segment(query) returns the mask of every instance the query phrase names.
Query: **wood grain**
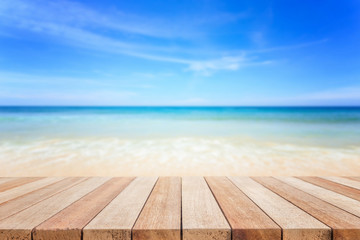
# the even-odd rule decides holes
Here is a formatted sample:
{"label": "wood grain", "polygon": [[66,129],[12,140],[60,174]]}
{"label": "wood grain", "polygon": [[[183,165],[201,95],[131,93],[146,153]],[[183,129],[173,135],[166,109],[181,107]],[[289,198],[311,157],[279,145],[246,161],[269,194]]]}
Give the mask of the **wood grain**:
{"label": "wood grain", "polygon": [[321,187],[338,193],[360,201],[360,190],[335,182],[318,177],[297,177],[300,179],[313,184]]}
{"label": "wood grain", "polygon": [[0,184],[2,184],[6,182],[10,181],[14,179],[13,177],[1,177],[0,180]]}
{"label": "wood grain", "polygon": [[283,239],[286,240],[331,240],[331,229],[310,215],[281,197],[252,179],[245,177],[230,177],[231,181],[243,192],[283,229]]}
{"label": "wood grain", "polygon": [[106,207],[83,229],[83,240],[131,240],[131,231],[136,221],[157,180],[157,177],[138,177],[133,181]]}
{"label": "wood grain", "polygon": [[4,192],[0,192],[0,204],[19,197],[31,192],[32,192],[41,188],[59,181],[65,179],[63,178],[55,177],[53,178],[46,178],[36,181],[20,186],[11,189]]}
{"label": "wood grain", "polygon": [[346,186],[354,188],[358,190],[360,190],[360,182],[358,181],[345,178],[339,177],[321,177],[327,180],[335,182]]}
{"label": "wood grain", "polygon": [[[128,178],[0,178],[0,185],[4,191],[0,193],[0,240],[9,239],[50,240],[54,239],[115,240],[169,239],[200,240],[208,239],[261,240],[296,240],[300,239],[309,240],[331,240],[331,230],[333,239],[338,240],[360,240],[360,195],[359,182],[353,177],[255,177],[251,178],[225,177],[186,177],[182,180],[177,177],[164,178],[148,177],[137,178],[132,181]],[[73,179],[81,179],[78,183]]]}
{"label": "wood grain", "polygon": [[345,177],[345,178],[357,181],[360,181],[360,177],[356,177],[352,176],[354,177]]}
{"label": "wood grain", "polygon": [[55,240],[59,239],[66,240],[82,240],[82,229],[111,201],[135,178],[113,178],[66,208],[44,222],[34,229],[33,234],[33,240]]}
{"label": "wood grain", "polygon": [[313,196],[300,190],[281,181],[270,177],[253,177],[253,179],[274,192],[305,211],[316,218],[324,223],[333,229],[333,240],[349,240],[360,239],[360,219],[357,217],[347,212]]}
{"label": "wood grain", "polygon": [[181,240],[181,178],[177,177],[161,177],[157,182],[139,217],[134,226],[132,233],[133,240]]}
{"label": "wood grain", "polygon": [[34,177],[25,177],[23,178],[16,178],[9,180],[11,181],[6,181],[0,184],[0,192],[3,192],[12,188],[20,186],[40,179],[42,178]]}
{"label": "wood grain", "polygon": [[23,210],[56,194],[77,184],[86,179],[84,178],[77,178],[68,178],[61,181],[47,186],[38,190],[24,195],[18,198],[9,201],[0,205],[0,220],[12,215]]}
{"label": "wood grain", "polygon": [[281,228],[275,223],[257,206],[242,192],[231,182],[225,177],[206,177],[206,180],[219,205],[224,213],[232,229],[232,240],[241,240],[245,239],[250,240],[256,240],[260,239],[265,240],[281,240]]}
{"label": "wood grain", "polygon": [[32,229],[52,216],[90,192],[92,191],[110,179],[108,178],[97,178],[88,179],[72,187],[49,198],[30,207],[7,218],[0,221],[0,239],[14,239],[31,240],[31,235]]}
{"label": "wood grain", "polygon": [[206,182],[203,177],[182,177],[182,222],[183,240],[209,240],[213,239],[224,240],[231,240],[231,229],[210,190]]}
{"label": "wood grain", "polygon": [[310,194],[318,198],[334,205],[359,217],[360,217],[360,202],[346,196],[340,194],[320,187],[297,178],[289,177],[275,177],[280,180],[301,190]]}

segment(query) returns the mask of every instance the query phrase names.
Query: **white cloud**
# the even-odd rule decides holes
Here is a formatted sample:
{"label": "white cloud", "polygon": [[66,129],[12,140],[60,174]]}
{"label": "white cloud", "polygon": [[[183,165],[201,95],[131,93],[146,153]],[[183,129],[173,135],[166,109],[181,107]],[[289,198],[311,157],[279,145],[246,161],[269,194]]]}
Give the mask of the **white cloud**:
{"label": "white cloud", "polygon": [[[178,19],[172,22],[167,19],[155,19],[148,17],[125,13],[115,10],[105,13],[97,11],[78,3],[70,1],[48,1],[34,0],[30,1],[18,0],[3,0],[0,6],[0,24],[10,28],[15,28],[36,33],[43,37],[51,37],[53,41],[81,48],[85,48],[98,51],[103,51],[113,54],[126,55],[149,60],[174,63],[187,66],[183,69],[203,75],[210,75],[217,71],[234,71],[246,66],[271,64],[272,60],[255,61],[252,55],[256,52],[261,52],[281,50],[293,47],[292,46],[264,49],[251,52],[252,51],[235,51],[227,55],[212,51],[213,58],[200,60],[192,58],[178,57],[189,49],[164,46],[164,40],[161,45],[148,42],[147,44],[125,37],[129,34],[142,35],[148,37],[167,38],[180,38],[195,35],[201,30],[190,27],[210,22],[230,22],[246,17],[246,14],[217,13],[217,15],[210,16],[209,19],[202,17]],[[314,43],[306,43],[294,47],[303,47]],[[111,36],[108,30],[116,31]]]}
{"label": "white cloud", "polygon": [[247,59],[243,56],[239,56],[235,57],[223,57],[219,59],[202,61],[193,61],[188,64],[190,64],[189,68],[190,70],[199,71],[217,70],[221,69],[230,70],[237,70],[241,64],[241,63],[246,62],[247,62]]}
{"label": "white cloud", "polygon": [[201,73],[205,75],[209,75],[218,70],[238,70],[239,68],[254,65],[264,65],[269,64],[272,62],[270,61],[254,61],[246,56],[244,53],[243,55],[237,56],[231,56],[223,57],[218,59],[201,61],[193,61],[189,62],[189,68],[187,69],[197,72]]}
{"label": "white cloud", "polygon": [[[212,72],[220,70],[237,70],[239,67],[249,65],[249,61],[244,55],[236,56],[227,56],[212,60],[197,60],[163,56],[158,54],[150,53],[156,51],[161,52],[165,49],[155,46],[148,46],[141,44],[136,44],[118,40],[117,38],[112,38],[89,31],[84,25],[88,25],[90,21],[96,20],[102,22],[102,27],[107,26],[107,17],[103,16],[97,16],[97,13],[91,11],[80,7],[76,4],[72,4],[66,1],[64,5],[51,3],[49,8],[58,7],[60,19],[58,19],[42,9],[39,5],[36,9],[33,5],[18,0],[11,3],[7,2],[8,8],[4,7],[0,13],[9,20],[8,24],[15,25],[19,28],[55,37],[56,41],[64,41],[68,44],[79,47],[110,52],[111,53],[123,54],[146,59],[158,61],[170,62],[187,65],[187,69],[191,71],[198,72],[204,75],[210,75]],[[79,17],[71,17],[74,15],[82,15]],[[126,31],[131,29],[121,29]],[[7,13],[4,11],[10,11]]]}
{"label": "white cloud", "polygon": [[44,21],[59,24],[70,25],[83,28],[98,28],[114,30],[153,37],[168,38],[192,38],[202,32],[196,27],[210,23],[214,23],[221,24],[238,20],[246,17],[247,13],[239,13],[235,14],[224,12],[215,12],[211,15],[202,16],[199,12],[196,16],[187,15],[179,16],[174,16],[166,19],[162,19],[155,16],[145,16],[136,14],[126,13],[117,9],[107,9],[107,13],[102,13],[96,10],[92,9],[85,5],[74,1],[62,0],[45,1],[37,0],[28,1],[20,0],[3,0],[0,9],[0,15],[8,19],[17,21],[19,19],[24,20],[23,23],[30,19],[37,21]]}

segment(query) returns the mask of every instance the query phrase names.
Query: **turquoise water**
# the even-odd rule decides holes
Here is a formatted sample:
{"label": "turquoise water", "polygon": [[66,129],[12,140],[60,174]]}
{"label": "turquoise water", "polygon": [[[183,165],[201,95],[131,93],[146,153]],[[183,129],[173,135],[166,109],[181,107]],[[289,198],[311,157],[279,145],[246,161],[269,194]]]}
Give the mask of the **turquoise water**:
{"label": "turquoise water", "polygon": [[93,137],[142,138],[195,137],[229,137],[267,141],[287,142],[300,144],[334,146],[358,146],[360,142],[360,107],[0,107],[0,141],[8,140],[27,141],[35,139]]}
{"label": "turquoise water", "polygon": [[360,108],[260,107],[0,107],[0,176],[37,176],[41,175],[56,176],[80,176],[99,175],[106,176],[163,175],[340,175],[358,175],[360,168]]}

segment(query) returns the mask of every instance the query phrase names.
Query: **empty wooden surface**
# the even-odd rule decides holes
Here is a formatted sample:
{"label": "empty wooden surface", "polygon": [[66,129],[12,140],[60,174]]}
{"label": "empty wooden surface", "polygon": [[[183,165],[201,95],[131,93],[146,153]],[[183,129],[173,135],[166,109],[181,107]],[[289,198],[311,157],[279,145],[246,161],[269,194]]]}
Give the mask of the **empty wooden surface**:
{"label": "empty wooden surface", "polygon": [[330,181],[332,181],[349,187],[355,188],[359,190],[360,188],[360,182],[355,180],[345,178],[341,177],[321,177]]}
{"label": "empty wooden surface", "polygon": [[209,240],[213,239],[222,240],[231,240],[231,229],[229,225],[211,192],[206,182],[203,177],[182,177],[182,222],[183,240]]}
{"label": "empty wooden surface", "polygon": [[0,184],[0,192],[3,192],[9,189],[23,185],[27,183],[29,183],[40,179],[42,178],[32,177],[25,177],[23,178],[14,178],[4,182]]}
{"label": "empty wooden surface", "polygon": [[329,190],[333,191],[357,200],[359,201],[360,199],[360,190],[349,186],[338,183],[333,181],[318,177],[297,177],[300,179],[313,184]]}
{"label": "empty wooden surface", "polygon": [[316,219],[273,192],[252,179],[245,177],[230,177],[231,181],[253,201],[268,215],[283,229],[283,239],[300,240],[331,240],[331,229]]}
{"label": "empty wooden surface", "polygon": [[0,192],[0,204],[16,198],[24,195],[31,192],[59,181],[65,179],[63,178],[53,177],[55,178],[46,178],[42,179],[29,183],[10,189],[4,192]]}
{"label": "empty wooden surface", "polygon": [[181,178],[177,177],[161,177],[157,182],[142,211],[134,226],[132,234],[133,240],[181,240]]}
{"label": "empty wooden surface", "polygon": [[45,200],[26,209],[0,221],[0,239],[31,239],[31,233],[33,229],[37,226],[75,201],[76,201],[91,191],[92,191],[110,179],[106,178],[90,178],[76,185],[71,188],[57,194]]}
{"label": "empty wooden surface", "polygon": [[310,194],[316,197],[332,204],[359,217],[360,217],[360,202],[351,198],[321,187],[315,185],[304,181],[300,179],[291,177],[279,177],[278,179],[301,190]]}
{"label": "empty wooden surface", "polygon": [[15,178],[7,177],[1,177],[0,180],[0,184],[7,182]]}
{"label": "empty wooden surface", "polygon": [[33,240],[55,240],[59,239],[66,240],[82,240],[82,230],[85,226],[88,223],[112,200],[134,179],[132,178],[113,178],[102,185],[85,196],[35,228],[33,232]]}
{"label": "empty wooden surface", "polygon": [[35,204],[56,194],[75,185],[84,180],[83,178],[73,177],[75,178],[68,178],[63,180],[47,186],[32,192],[24,195],[20,197],[9,201],[0,205],[0,220],[12,215]]}
{"label": "empty wooden surface", "polygon": [[360,181],[360,177],[356,177],[352,176],[353,177],[345,177],[345,178],[357,181]]}
{"label": "empty wooden surface", "polygon": [[261,184],[284,198],[316,218],[322,222],[329,226],[333,229],[333,239],[338,240],[352,240],[360,238],[360,218],[357,217],[335,206],[313,196],[287,184],[277,179],[270,177],[254,177],[255,180]]}
{"label": "empty wooden surface", "polygon": [[3,190],[0,194],[0,240],[51,240],[55,239],[68,240],[72,239],[97,240],[140,240],[144,239],[189,240],[259,240],[311,240],[360,240],[360,207],[358,181],[353,177],[236,177],[153,177],[117,178],[85,177],[83,178],[0,178],[0,185]]}
{"label": "empty wooden surface", "polygon": [[229,223],[232,229],[232,240],[241,240],[245,239],[252,240],[256,240],[260,239],[267,240],[281,240],[281,228],[274,222],[252,201],[231,182],[225,177],[206,177],[206,180]]}
{"label": "empty wooden surface", "polygon": [[83,236],[84,240],[131,240],[131,232],[134,225],[157,180],[157,177],[138,177],[133,181],[107,206],[83,229]]}

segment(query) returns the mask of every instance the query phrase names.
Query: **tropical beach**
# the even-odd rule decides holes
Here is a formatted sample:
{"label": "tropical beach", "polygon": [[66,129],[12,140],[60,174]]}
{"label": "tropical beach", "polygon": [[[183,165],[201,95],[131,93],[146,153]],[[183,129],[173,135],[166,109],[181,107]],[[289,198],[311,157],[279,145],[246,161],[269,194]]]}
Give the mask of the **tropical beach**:
{"label": "tropical beach", "polygon": [[347,108],[335,107],[222,107],[19,107],[1,107],[0,112],[1,131],[0,148],[2,159],[1,176],[39,176],[43,175],[54,176],[143,176],[160,175],[165,176],[224,175],[356,175],[360,169],[360,108],[352,107]]}
{"label": "tropical beach", "polygon": [[360,240],[360,1],[188,0],[151,1],[147,0],[122,1],[112,0],[0,0],[0,240]]}

